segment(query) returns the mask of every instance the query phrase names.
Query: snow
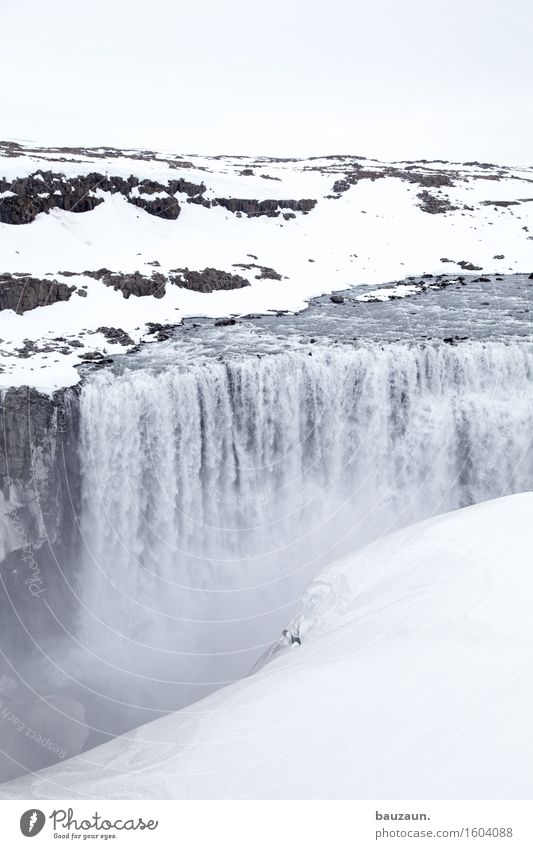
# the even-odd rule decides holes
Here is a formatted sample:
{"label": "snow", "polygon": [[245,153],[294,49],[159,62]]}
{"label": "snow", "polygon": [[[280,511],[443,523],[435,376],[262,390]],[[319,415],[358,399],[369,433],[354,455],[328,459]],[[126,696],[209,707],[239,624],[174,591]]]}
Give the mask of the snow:
{"label": "snow", "polygon": [[[151,193],[141,192],[137,186],[136,186],[131,189],[130,196],[134,198],[140,198],[146,200],[152,200],[168,198],[170,193],[161,191]],[[105,192],[101,191],[100,196],[105,197]]]}
{"label": "snow", "polygon": [[1,786],[2,798],[195,798],[526,799],[533,792],[533,736],[531,726],[533,643],[531,551],[533,543],[533,493],[522,493],[433,518],[382,539],[329,567],[311,586],[303,600],[301,614],[289,627],[301,636],[302,646],[282,640],[271,652],[270,661],[248,677],[183,710],[40,773]]}
{"label": "snow", "polygon": [[[317,199],[317,206],[307,214],[297,213],[295,219],[237,216],[223,208],[189,204],[181,194],[181,213],[176,221],[159,218],[129,203],[122,195],[96,191],[105,201],[90,212],[76,213],[53,210],[27,225],[0,224],[0,272],[23,272],[58,279],[58,271],[80,272],[106,267],[114,271],[151,273],[155,259],[162,274],[177,266],[200,270],[208,266],[247,276],[250,288],[207,294],[191,292],[168,285],[164,299],[111,296],[97,280],[83,300],[74,295],[65,304],[42,307],[18,317],[1,312],[0,331],[4,352],[1,359],[0,386],[29,383],[47,390],[78,382],[79,354],[46,353],[20,361],[15,352],[21,338],[47,340],[67,332],[93,331],[103,324],[122,328],[136,341],[143,337],[145,321],[173,324],[190,315],[215,316],[304,309],[311,297],[356,286],[388,283],[423,273],[455,273],[459,268],[440,259],[471,262],[487,273],[529,272],[533,267],[533,203],[498,208],[482,205],[485,200],[514,200],[531,196],[532,169],[497,168],[490,172],[477,166],[445,166],[466,178],[455,186],[428,190],[460,207],[457,211],[433,215],[420,209],[418,195],[423,188],[395,177],[361,180],[339,197],[331,197],[333,183],[346,172],[347,161],[326,159],[278,161],[240,158],[186,157],[189,167],[176,155],[158,154],[149,159],[134,158],[134,152],[103,158],[88,154],[44,150],[0,159],[0,173],[10,180],[41,169],[72,176],[97,172],[128,178],[131,174],[165,184],[178,177],[206,185],[205,199],[221,197]],[[282,275],[282,281],[255,280],[255,271],[244,272],[235,264],[250,262],[250,254]],[[383,163],[362,159],[365,170],[383,170]],[[442,164],[418,165],[419,171],[438,172]],[[254,170],[254,176],[239,176],[246,167]],[[154,200],[164,192],[145,196]],[[105,344],[98,351],[112,353]]]}
{"label": "snow", "polygon": [[379,300],[380,301],[386,301],[393,297],[398,298],[407,297],[419,291],[419,287],[411,285],[404,285],[400,287],[386,287],[370,291],[360,296],[356,296],[355,300],[363,302]]}

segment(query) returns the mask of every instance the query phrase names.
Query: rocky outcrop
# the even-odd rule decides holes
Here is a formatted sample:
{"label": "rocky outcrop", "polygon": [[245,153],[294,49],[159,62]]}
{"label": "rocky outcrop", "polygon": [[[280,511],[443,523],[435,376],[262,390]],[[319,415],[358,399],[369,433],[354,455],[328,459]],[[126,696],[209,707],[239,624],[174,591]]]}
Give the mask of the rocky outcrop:
{"label": "rocky outcrop", "polygon": [[[130,274],[124,274],[119,271],[112,271],[108,268],[101,268],[95,271],[84,271],[79,273],[100,281],[106,286],[110,286],[128,299],[131,295],[138,297],[151,295],[155,298],[164,298],[167,282],[182,289],[189,289],[193,292],[216,292],[221,290],[240,289],[250,284],[246,277],[216,268],[205,268],[199,272],[188,268],[171,268],[167,276],[155,270],[149,275],[136,271]],[[244,268],[258,268],[261,272],[258,278],[267,277],[277,280],[281,280],[281,276],[272,268],[265,266],[251,264],[238,266]],[[68,278],[77,272],[64,271],[60,273]],[[102,332],[115,329],[103,327]],[[131,344],[122,341],[121,344]]]}
{"label": "rocky outcrop", "polygon": [[164,219],[175,220],[178,216],[180,212],[180,206],[178,201],[173,196],[168,196],[152,198],[140,197],[129,198],[129,202],[136,206],[153,215]]}
{"label": "rocky outcrop", "polygon": [[180,214],[180,205],[175,193],[183,193],[192,198],[202,196],[206,189],[203,183],[194,183],[183,179],[171,180],[165,185],[149,180],[140,180],[132,175],[126,179],[119,176],[109,176],[94,172],[84,176],[68,177],[58,172],[39,170],[26,177],[17,178],[12,181],[0,179],[0,222],[14,225],[31,223],[38,214],[57,209],[79,213],[90,211],[103,202],[106,194],[121,194],[132,204],[155,216],[175,220]]}
{"label": "rocky outcrop", "polygon": [[262,216],[271,217],[278,217],[282,214],[285,219],[294,218],[296,212],[307,214],[317,205],[317,199],[302,199],[298,200],[288,199],[271,199],[261,200],[246,198],[224,198],[220,197],[209,200],[199,194],[188,198],[188,202],[202,205],[207,208],[219,206],[239,216],[256,217]]}
{"label": "rocky outcrop", "polygon": [[[105,285],[122,292],[124,298],[128,298],[132,295],[139,297],[146,296],[152,296],[159,298],[164,297],[167,278],[162,274],[153,270],[150,276],[145,275],[138,271],[131,273],[114,272],[106,268],[95,270],[87,270],[78,273],[100,281]],[[79,272],[62,271],[62,276],[74,276]]]}
{"label": "rocky outcrop", "polygon": [[255,275],[255,279],[264,279],[281,280],[283,276],[270,267],[261,265],[256,263],[234,263],[234,267],[246,270],[258,270],[260,273]]}
{"label": "rocky outcrop", "polygon": [[29,310],[63,301],[69,300],[76,287],[65,284],[54,279],[50,280],[36,278],[29,275],[2,273],[0,277],[0,311],[9,309],[13,310],[19,315]]}
{"label": "rocky outcrop", "polygon": [[[80,157],[79,162],[86,158],[95,159],[124,159],[136,162],[141,161],[154,161],[162,163],[172,169],[191,169],[195,166],[191,161],[178,157],[168,157],[152,150],[123,150],[104,146],[98,147],[78,147],[63,146],[59,147],[47,147],[46,151],[48,162],[73,162],[72,156]],[[39,156],[43,154],[43,147],[24,146],[12,141],[0,141],[0,154],[5,157],[19,157],[23,155],[32,155]]]}
{"label": "rocky outcrop", "polygon": [[104,326],[99,327],[96,331],[102,333],[110,344],[119,344],[125,347],[134,346],[134,341],[128,333],[122,329]]}
{"label": "rocky outcrop", "polygon": [[83,213],[92,210],[104,200],[97,192],[120,192],[128,195],[133,185],[119,177],[108,177],[96,173],[81,177],[67,178],[60,173],[38,171],[28,176],[10,181],[0,180],[0,193],[6,193],[0,200],[0,222],[14,225],[31,223],[41,212],[47,213],[55,208],[73,212]]}
{"label": "rocky outcrop", "polygon": [[77,445],[77,394],[74,389],[61,390],[49,396],[27,386],[6,390],[0,399],[1,432],[0,437],[0,560],[12,551],[38,548],[45,543],[53,544],[64,539],[73,522],[66,521],[66,516],[77,510],[79,495],[79,483]]}
{"label": "rocky outcrop", "polygon": [[160,299],[164,296],[167,279],[164,275],[158,272],[152,272],[151,276],[144,275],[138,271],[131,274],[114,273],[104,269],[99,272],[93,272],[91,276],[97,276],[104,284],[122,292],[123,297],[127,299],[132,295],[139,297],[142,296],[153,296]]}
{"label": "rocky outcrop", "polygon": [[277,217],[281,214],[283,210],[290,210],[306,214],[316,207],[317,199],[285,200],[270,199],[259,201],[254,199],[232,198],[217,198],[211,202],[213,206],[220,206],[233,213],[240,213],[252,217],[264,216],[273,217]]}
{"label": "rocky outcrop", "polygon": [[[184,193],[191,197],[202,195],[206,191],[206,187],[204,183],[199,184],[188,181],[184,179],[179,179],[177,180],[170,180],[168,184],[168,189],[171,194],[180,193]],[[145,186],[148,181],[146,180],[140,185]],[[144,187],[142,190],[145,191]]]}
{"label": "rocky outcrop", "polygon": [[422,191],[417,195],[419,202],[419,207],[425,212],[432,214],[444,214],[450,212],[455,211],[459,208],[453,205],[447,198],[433,194],[427,191]]}
{"label": "rocky outcrop", "polygon": [[[50,397],[27,387],[7,390],[0,398],[0,522],[0,642],[5,656],[20,669],[19,662],[35,655],[36,662],[42,664],[43,638],[60,639],[64,628],[72,628],[73,600],[72,591],[80,558],[80,538],[78,527],[80,508],[80,479],[78,445],[78,394],[72,390],[59,391]],[[0,677],[5,670],[0,664]]]}
{"label": "rocky outcrop", "polygon": [[[386,178],[395,178],[425,188],[440,188],[453,186],[457,175],[448,172],[427,170],[417,165],[406,164],[403,168],[392,165],[385,165],[375,168],[368,168],[354,161],[348,167],[342,177],[336,180],[333,186],[334,196],[339,196],[361,181],[366,180],[374,181]],[[423,210],[430,212],[430,208]]]}
{"label": "rocky outcrop", "polygon": [[217,269],[208,267],[201,271],[192,271],[187,268],[183,269],[173,269],[174,275],[170,277],[170,282],[182,288],[186,288],[193,291],[207,293],[222,290],[229,290],[243,288],[250,285],[249,281],[245,278],[241,276]]}
{"label": "rocky outcrop", "polygon": [[476,265],[469,261],[462,260],[455,263],[464,270],[471,271],[481,271],[482,269],[481,267]]}
{"label": "rocky outcrop", "polygon": [[525,203],[533,202],[533,198],[519,198],[521,199],[509,200],[490,200],[480,201],[480,205],[484,206],[488,206],[501,207],[506,208],[512,206],[518,206]]}
{"label": "rocky outcrop", "polygon": [[138,271],[131,274],[125,274],[104,269],[83,272],[84,275],[98,279],[104,284],[122,292],[123,297],[152,295],[157,298],[162,298],[165,293],[167,283],[193,291],[207,293],[220,290],[229,290],[241,288],[250,285],[248,280],[242,276],[214,268],[207,268],[200,270],[191,270],[187,268],[172,268],[167,276],[157,271],[152,271],[150,276],[145,275]]}

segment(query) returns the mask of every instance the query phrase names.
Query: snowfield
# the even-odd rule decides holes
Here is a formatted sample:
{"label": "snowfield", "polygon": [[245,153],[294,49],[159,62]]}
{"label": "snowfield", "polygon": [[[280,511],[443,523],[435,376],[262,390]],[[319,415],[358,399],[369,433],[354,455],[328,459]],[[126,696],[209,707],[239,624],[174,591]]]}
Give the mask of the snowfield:
{"label": "snowfield", "polygon": [[[85,192],[85,199],[104,201],[88,212],[51,208],[27,223],[0,223],[0,273],[29,274],[77,287],[69,299],[17,314],[13,308],[0,311],[0,386],[32,385],[46,391],[78,382],[80,355],[94,352],[106,356],[124,352],[125,346],[110,344],[98,329],[102,326],[123,329],[135,344],[150,339],[146,322],[174,325],[189,316],[219,316],[302,310],[313,296],[356,286],[399,281],[410,275],[463,273],[460,262],[487,273],[530,272],[533,268],[533,170],[478,163],[381,163],[364,158],[342,157],[302,160],[275,160],[238,157],[187,157],[130,151],[29,149],[5,146],[0,151],[0,177],[6,181],[1,204],[11,203],[16,180],[34,174],[39,186],[38,198],[48,198],[42,173],[61,175],[67,181],[96,173],[127,181],[133,174],[138,180],[154,182],[149,194],[137,185],[127,195],[98,189]],[[209,267],[244,276],[252,284],[244,288],[204,293],[167,284],[164,296],[123,297],[122,293],[82,273],[106,268],[113,272],[167,275],[175,267],[199,270]],[[217,199],[316,200],[312,210],[291,212],[281,207],[279,214],[251,216],[217,205]],[[164,198],[180,205],[179,217],[172,220],[135,205],[136,201],[156,204]],[[165,192],[170,180],[203,184],[203,194],[191,199],[185,191]],[[274,270],[282,279],[258,279],[257,268],[241,268],[251,262]],[[31,353],[23,348],[28,339],[35,344]]]}
{"label": "snowfield", "polygon": [[531,550],[533,546],[533,493],[523,493],[450,513],[401,530],[332,565],[310,586],[292,631],[301,637],[302,645],[279,642],[266,663],[249,677],[189,707],[55,767],[2,786],[2,798],[187,798],[192,799],[295,798],[526,799],[533,793],[533,728],[531,723],[533,690],[533,639]]}

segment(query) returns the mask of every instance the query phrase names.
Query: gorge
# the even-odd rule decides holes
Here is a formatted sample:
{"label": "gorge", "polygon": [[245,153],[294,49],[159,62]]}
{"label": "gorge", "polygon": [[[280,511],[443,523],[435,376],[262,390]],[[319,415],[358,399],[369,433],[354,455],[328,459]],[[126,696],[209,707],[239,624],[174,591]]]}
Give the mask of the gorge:
{"label": "gorge", "polygon": [[44,148],[0,142],[0,337],[0,713],[2,782],[94,751],[100,743],[118,744],[173,711],[181,723],[202,711],[203,699],[230,694],[292,645],[306,589],[342,557],[419,520],[533,488],[533,409],[531,168],[441,161],[389,162],[350,156],[297,159],[192,156],[100,148]]}
{"label": "gorge", "polygon": [[[63,464],[62,496],[61,527],[43,529],[48,542],[32,552],[45,592],[29,593],[23,549],[11,553],[12,571],[3,579],[2,620],[4,703],[26,726],[39,698],[39,723],[60,698],[63,724],[54,726],[54,744],[70,755],[188,704],[249,673],[294,616],[306,586],[326,565],[373,539],[422,518],[532,487],[533,477],[533,348],[520,338],[474,339],[452,345],[441,342],[335,343],[330,339],[300,345],[288,337],[284,346],[270,331],[245,330],[239,347],[223,327],[217,331],[218,354],[206,343],[203,355],[184,339],[161,342],[156,352],[128,355],[118,366],[89,372],[80,388],[67,391],[56,424],[76,442],[76,463],[65,464],[65,435],[50,463],[56,477]],[[12,725],[3,779],[18,774],[20,732]],[[34,769],[54,760],[54,753],[44,748]]]}

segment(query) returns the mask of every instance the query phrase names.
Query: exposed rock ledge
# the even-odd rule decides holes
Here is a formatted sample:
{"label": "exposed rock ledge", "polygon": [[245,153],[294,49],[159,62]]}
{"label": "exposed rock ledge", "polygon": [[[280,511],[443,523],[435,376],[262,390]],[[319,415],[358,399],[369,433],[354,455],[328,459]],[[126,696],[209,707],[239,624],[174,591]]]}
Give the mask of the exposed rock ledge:
{"label": "exposed rock ledge", "polygon": [[0,583],[0,641],[8,653],[26,652],[28,657],[34,649],[31,633],[53,633],[57,611],[70,603],[66,589],[74,578],[79,556],[78,518],[80,507],[80,482],[78,444],[78,396],[75,390],[60,390],[51,397],[25,386],[8,390],[0,396],[0,567],[2,579]]}
{"label": "exposed rock ledge", "polygon": [[[187,268],[179,268],[171,269],[167,275],[157,271],[152,271],[151,276],[145,275],[138,271],[131,274],[126,274],[111,271],[105,268],[94,271],[84,271],[82,274],[99,280],[106,285],[122,292],[124,297],[128,299],[131,295],[140,296],[152,295],[157,298],[162,298],[165,293],[167,283],[198,292],[208,293],[213,291],[238,289],[251,285],[245,277],[214,268],[208,267],[202,270],[191,270]],[[62,272],[63,275],[72,276],[74,272]]]}
{"label": "exposed rock ledge", "polygon": [[[242,213],[250,217],[266,216],[271,217],[277,217],[285,210],[306,214],[313,209],[317,203],[317,199],[284,200],[268,199],[260,201],[254,199],[232,198],[217,198],[211,202],[214,206],[218,205],[234,213]],[[289,212],[285,212],[283,217],[295,217]]]}
{"label": "exposed rock ledge", "polygon": [[[168,275],[154,270],[149,276],[137,271],[130,274],[112,271],[104,268],[94,271],[73,272],[69,271],[57,272],[62,276],[69,278],[83,276],[99,280],[105,285],[123,293],[123,298],[149,296],[160,298],[164,297],[167,283],[197,292],[208,293],[221,290],[239,289],[251,285],[244,276],[209,267],[202,270],[191,270],[187,268],[173,268]],[[26,274],[18,274],[2,273],[0,277],[0,311],[12,309],[19,315],[27,311],[59,302],[69,300],[73,292],[85,297],[87,291],[54,279],[39,279]],[[258,275],[258,279],[282,279],[271,269],[266,269],[266,273]]]}
{"label": "exposed rock ledge", "polygon": [[[0,439],[0,561],[12,551],[38,548],[46,542],[53,544],[60,541],[72,523],[65,521],[65,516],[78,506],[77,414],[77,391],[72,389],[56,391],[51,397],[31,388],[23,386],[9,389],[0,395],[1,434]],[[68,469],[68,481],[64,478]]]}
{"label": "exposed rock ledge", "polygon": [[68,177],[60,173],[39,170],[24,178],[17,178],[11,181],[0,179],[0,222],[15,225],[31,223],[41,212],[47,213],[54,208],[79,213],[90,211],[104,201],[106,194],[120,193],[132,204],[155,216],[168,219],[177,219],[181,209],[175,193],[184,193],[191,198],[200,197],[206,190],[204,183],[198,184],[182,179],[171,180],[165,185],[147,179],[141,180],[132,175],[125,179],[118,176],[109,176],[94,172],[84,176]]}
{"label": "exposed rock ledge", "polygon": [[68,301],[76,287],[65,284],[54,279],[50,280],[39,279],[26,274],[18,274],[2,273],[0,277],[0,310],[13,310],[19,315],[34,308],[49,305],[61,301]]}

